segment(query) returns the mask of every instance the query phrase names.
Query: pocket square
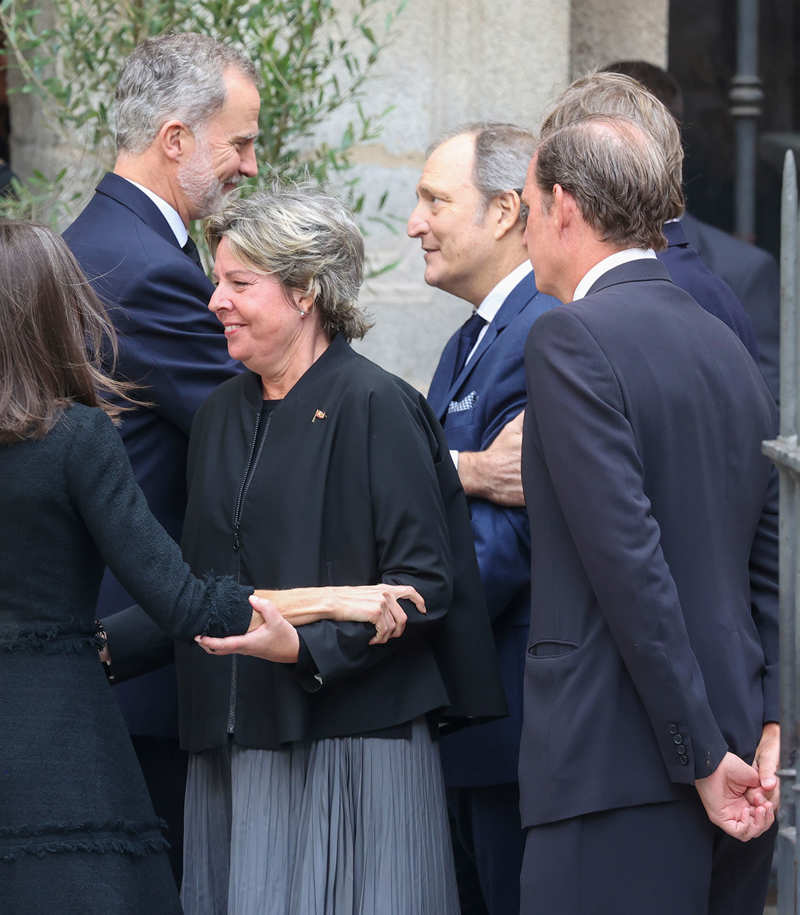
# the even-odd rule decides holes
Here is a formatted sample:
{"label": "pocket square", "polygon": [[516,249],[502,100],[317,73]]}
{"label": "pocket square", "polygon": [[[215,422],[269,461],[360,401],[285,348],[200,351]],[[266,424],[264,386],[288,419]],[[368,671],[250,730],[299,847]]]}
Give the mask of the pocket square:
{"label": "pocket square", "polygon": [[478,398],[478,392],[473,390],[460,400],[451,401],[448,407],[448,414],[464,412],[472,409]]}

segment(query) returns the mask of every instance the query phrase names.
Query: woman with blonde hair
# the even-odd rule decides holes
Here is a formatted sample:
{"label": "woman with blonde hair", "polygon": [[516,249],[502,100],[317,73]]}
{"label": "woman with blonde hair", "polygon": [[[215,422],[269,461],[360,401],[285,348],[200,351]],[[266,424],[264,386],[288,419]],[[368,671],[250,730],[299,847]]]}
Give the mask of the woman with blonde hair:
{"label": "woman with blonde hair", "polygon": [[352,217],[337,199],[310,188],[279,188],[231,204],[208,224],[218,286],[208,306],[224,327],[230,355],[250,370],[218,387],[196,416],[189,450],[184,551],[197,573],[214,568],[269,588],[390,583],[413,586],[426,601],[426,615],[409,605],[405,632],[387,645],[372,645],[374,630],[358,622],[321,621],[284,631],[286,637],[263,644],[261,630],[236,639],[198,639],[210,656],[184,643],[176,651],[183,745],[190,751],[185,817],[183,902],[188,915],[445,915],[459,911],[436,734],[441,721],[503,712],[492,637],[478,577],[466,505],[440,428],[421,394],[350,348],[369,326],[356,300],[363,276],[364,244]]}

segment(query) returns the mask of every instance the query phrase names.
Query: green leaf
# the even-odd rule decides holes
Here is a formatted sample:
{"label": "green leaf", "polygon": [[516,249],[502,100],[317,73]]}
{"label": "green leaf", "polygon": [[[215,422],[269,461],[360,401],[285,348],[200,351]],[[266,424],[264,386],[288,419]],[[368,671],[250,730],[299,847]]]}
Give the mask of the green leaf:
{"label": "green leaf", "polygon": [[[352,204],[368,222],[374,217],[350,165],[349,152],[356,143],[379,136],[388,111],[370,115],[361,105],[376,63],[391,39],[394,20],[406,4],[401,0],[285,0],[51,0],[46,27],[41,6],[25,7],[17,0],[0,0],[0,15],[6,41],[6,69],[15,69],[22,84],[12,90],[37,98],[42,118],[66,144],[75,145],[77,136],[87,145],[82,162],[87,173],[78,187],[74,173],[63,168],[52,180],[38,170],[20,186],[16,207],[54,224],[67,220],[71,203],[84,198],[96,173],[107,167],[113,154],[109,108],[119,68],[138,41],[169,29],[195,30],[244,48],[257,67],[262,99],[257,146],[260,173],[247,187],[267,186],[273,178],[326,180],[330,174],[348,191]],[[356,113],[337,141],[327,144],[318,138],[330,134],[331,117],[354,101]],[[387,196],[384,190],[376,210],[381,211]],[[0,202],[0,215],[13,205]]]}

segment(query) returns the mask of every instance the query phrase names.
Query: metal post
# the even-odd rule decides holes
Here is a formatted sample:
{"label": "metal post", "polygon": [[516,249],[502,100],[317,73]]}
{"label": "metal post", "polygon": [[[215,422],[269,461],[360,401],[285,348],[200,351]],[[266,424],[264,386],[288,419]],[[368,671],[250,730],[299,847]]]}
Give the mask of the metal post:
{"label": "metal post", "polygon": [[793,152],[788,151],[785,156],[781,217],[781,413],[779,438],[763,445],[764,450],[777,464],[780,476],[780,665],[781,699],[781,802],[777,850],[778,872],[778,915],[793,915],[797,914],[798,888],[797,804],[800,797],[800,773],[797,766],[798,744],[797,720],[800,709],[800,624],[800,564],[798,560],[798,548],[800,513],[800,454],[797,432],[800,427],[800,402],[797,396],[800,322],[798,318],[798,302],[800,298],[798,267],[800,231],[798,220],[797,175]]}
{"label": "metal post", "polygon": [[758,0],[737,0],[737,72],[734,77],[729,95],[731,113],[735,120],[736,130],[736,179],[735,202],[735,231],[741,237],[751,241],[755,238],[755,192],[757,119],[761,113],[761,103],[764,98],[758,73]]}

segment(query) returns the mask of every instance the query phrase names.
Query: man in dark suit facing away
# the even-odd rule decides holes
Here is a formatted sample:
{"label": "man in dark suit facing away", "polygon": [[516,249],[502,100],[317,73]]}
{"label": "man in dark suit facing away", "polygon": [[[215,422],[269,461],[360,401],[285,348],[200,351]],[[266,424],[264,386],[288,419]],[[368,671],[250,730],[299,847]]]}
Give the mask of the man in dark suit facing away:
{"label": "man in dark suit facing away", "polygon": [[[417,189],[417,203],[408,221],[408,236],[419,238],[424,253],[426,282],[461,298],[471,304],[471,317],[447,342],[429,389],[428,400],[441,423],[469,500],[473,535],[510,713],[507,719],[468,728],[440,740],[444,772],[462,838],[470,833],[483,898],[490,915],[517,915],[522,846],[517,777],[522,698],[522,676],[530,606],[529,554],[530,538],[525,508],[498,505],[493,492],[475,487],[490,482],[495,472],[480,465],[500,432],[525,406],[524,343],[535,318],[558,303],[538,292],[524,243],[525,208],[520,204],[520,193],[536,140],[528,131],[510,124],[486,122],[461,126],[438,140],[430,149]],[[468,892],[465,882],[460,879],[462,897]]]}
{"label": "man in dark suit facing away", "polygon": [[[149,404],[125,413],[120,431],[137,478],[151,509],[172,536],[179,540],[185,507],[185,467],[188,438],[194,412],[217,385],[240,369],[229,356],[220,324],[206,308],[213,290],[187,231],[191,221],[213,213],[242,177],[256,174],[254,150],[260,102],[254,67],[240,52],[205,36],[187,33],[146,40],[138,46],[123,67],[116,92],[116,136],[118,151],[114,171],[103,178],[90,202],[64,236],[109,312],[120,338],[117,374],[142,386],[138,396]],[[175,875],[180,872],[185,758],[178,748],[174,667],[169,665],[116,688],[157,812],[168,821]],[[99,593],[98,616],[106,616],[134,603],[108,572]],[[154,626],[154,640],[162,641]]]}
{"label": "man in dark suit facing away", "polygon": [[527,828],[521,887],[523,913],[557,911],[566,915],[659,915],[670,912],[760,915],[766,893],[778,792],[777,541],[774,472],[759,446],[776,431],[775,404],[757,367],[739,338],[673,283],[653,252],[663,246],[672,173],[660,144],[638,124],[622,116],[592,115],[544,133],[528,172],[522,200],[530,207],[525,237],[540,289],[567,303],[540,317],[529,335],[525,357],[528,397],[523,440],[523,483],[532,532],[532,614],[526,665],[520,784],[523,827]]}
{"label": "man in dark suit facing away", "polygon": [[669,204],[663,229],[668,245],[656,254],[667,268],[672,280],[691,295],[705,309],[728,325],[742,340],[753,358],[758,359],[759,351],[751,321],[743,305],[733,291],[722,278],[713,273],[686,239],[681,220],[684,210],[682,152],[680,132],[672,118],[663,118],[664,106],[653,96],[640,93],[640,82],[625,74],[601,71],[576,80],[560,97],[554,109],[545,119],[542,126],[543,131],[551,130],[586,114],[620,114],[631,118],[639,123],[652,134],[660,145],[670,168]]}
{"label": "man in dark suit facing away", "polygon": [[[688,212],[684,212],[679,224],[687,242],[714,274],[723,279],[742,303],[751,321],[758,347],[758,360],[768,386],[777,401],[779,394],[779,310],[780,296],[778,267],[772,255],[761,249],[700,220]],[[665,105],[680,127],[684,117],[684,106],[681,88],[674,76],[660,67],[642,60],[622,60],[608,65],[603,69],[625,74],[637,80]]]}

